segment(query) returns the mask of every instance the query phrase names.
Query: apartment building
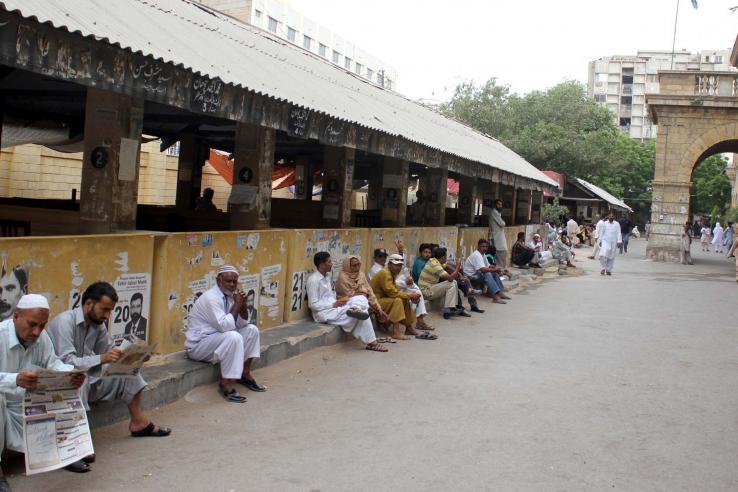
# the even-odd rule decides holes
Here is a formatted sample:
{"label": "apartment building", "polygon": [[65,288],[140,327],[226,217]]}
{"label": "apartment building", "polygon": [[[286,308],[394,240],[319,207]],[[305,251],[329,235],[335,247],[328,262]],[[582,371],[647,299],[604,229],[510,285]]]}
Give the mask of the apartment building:
{"label": "apartment building", "polygon": [[345,69],[354,73],[377,85],[390,89],[395,89],[397,78],[396,70],[383,61],[363,50],[333,31],[300,13],[289,5],[289,1],[285,2],[274,0],[198,0],[202,3],[239,20],[266,30]]}
{"label": "apartment building", "polygon": [[736,70],[730,64],[730,49],[700,51],[695,53],[683,50],[674,53],[672,62],[672,51],[638,51],[636,55],[623,56],[615,55],[600,58],[589,63],[588,80],[588,93],[595,101],[609,109],[620,129],[634,139],[647,140],[656,138],[657,129],[650,119],[646,108],[645,95],[659,93],[658,72],[662,70],[731,71]]}

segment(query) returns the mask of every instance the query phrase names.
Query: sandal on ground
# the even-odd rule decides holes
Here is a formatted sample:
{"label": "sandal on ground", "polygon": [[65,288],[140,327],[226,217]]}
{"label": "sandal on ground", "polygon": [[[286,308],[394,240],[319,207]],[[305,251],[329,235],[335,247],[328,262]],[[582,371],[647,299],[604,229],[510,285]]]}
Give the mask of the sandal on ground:
{"label": "sandal on ground", "polygon": [[369,318],[369,313],[365,311],[360,311],[362,310],[352,308],[352,309],[347,310],[346,314],[350,317],[361,320],[365,320]]}
{"label": "sandal on ground", "polygon": [[428,331],[432,331],[436,328],[426,323],[419,323],[417,326],[418,329]]}
{"label": "sandal on ground", "polygon": [[430,333],[426,331],[416,336],[415,337],[415,338],[423,340],[437,340],[438,336]]}
{"label": "sandal on ground", "polygon": [[155,430],[156,427],[153,422],[150,422],[145,428],[139,431],[131,431],[131,436],[136,437],[163,437],[167,436],[171,433],[171,429],[164,427],[160,427]]}
{"label": "sandal on ground", "polygon": [[240,378],[237,382],[252,391],[257,392],[265,392],[268,388],[257,383],[253,378],[251,379]]}
{"label": "sandal on ground", "polygon": [[84,473],[88,472],[92,469],[88,464],[81,460],[78,460],[64,467],[64,470],[76,473]]}
{"label": "sandal on ground", "polygon": [[246,403],[247,399],[246,397],[241,395],[234,389],[227,389],[220,385],[219,386],[219,391],[224,398],[228,401],[238,403]]}
{"label": "sandal on ground", "polygon": [[503,304],[507,304],[508,303],[504,300],[500,299],[495,299],[494,298],[493,303]]}
{"label": "sandal on ground", "polygon": [[381,337],[376,340],[377,343],[388,343],[392,344],[397,343],[395,340],[389,337]]}
{"label": "sandal on ground", "polygon": [[371,351],[384,352],[388,352],[388,349],[382,346],[380,343],[375,342],[371,344],[369,344],[364,348],[367,350]]}

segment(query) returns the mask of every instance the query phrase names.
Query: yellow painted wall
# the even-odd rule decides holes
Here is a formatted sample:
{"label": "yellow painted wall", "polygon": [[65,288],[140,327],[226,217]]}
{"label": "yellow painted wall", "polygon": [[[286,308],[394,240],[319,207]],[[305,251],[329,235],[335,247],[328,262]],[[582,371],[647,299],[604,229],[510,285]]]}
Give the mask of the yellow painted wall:
{"label": "yellow painted wall", "polygon": [[473,228],[459,228],[459,238],[458,253],[461,258],[465,259],[473,252],[477,249],[477,243],[480,238],[488,239],[489,229],[485,227],[477,227]]}
{"label": "yellow painted wall", "polygon": [[154,259],[154,264],[156,283],[152,298],[155,315],[153,321],[157,329],[152,332],[151,341],[158,343],[161,351],[170,352],[182,349],[186,327],[186,317],[197,296],[214,285],[218,268],[223,264],[231,264],[239,270],[241,288],[247,291],[253,286],[257,292],[258,312],[257,324],[262,330],[281,324],[284,318],[284,292],[287,275],[288,231],[278,230],[262,231],[238,231],[203,233],[176,233],[157,238]]}
{"label": "yellow painted wall", "polygon": [[[45,295],[50,303],[52,317],[79,305],[81,294],[89,284],[99,280],[105,280],[118,287],[121,299],[113,314],[111,332],[114,336],[121,334],[130,318],[127,298],[134,292],[140,292],[144,295],[143,304],[144,317],[148,318],[151,305],[150,295],[152,283],[153,250],[154,240],[151,234],[135,234],[131,235],[77,236],[9,238],[0,239],[0,257],[7,272],[19,265],[28,270],[28,291]],[[7,276],[0,279],[0,283],[5,284]],[[123,287],[121,282],[125,282],[127,287]]]}
{"label": "yellow painted wall", "polygon": [[367,250],[369,229],[306,229],[290,231],[287,276],[287,288],[285,292],[285,321],[293,321],[310,317],[306,296],[306,286],[307,278],[315,269],[313,258],[318,251],[326,251],[330,253],[333,261],[333,280],[337,278],[343,259],[348,255],[359,255],[362,261],[362,269],[365,273],[371,266],[370,256]]}

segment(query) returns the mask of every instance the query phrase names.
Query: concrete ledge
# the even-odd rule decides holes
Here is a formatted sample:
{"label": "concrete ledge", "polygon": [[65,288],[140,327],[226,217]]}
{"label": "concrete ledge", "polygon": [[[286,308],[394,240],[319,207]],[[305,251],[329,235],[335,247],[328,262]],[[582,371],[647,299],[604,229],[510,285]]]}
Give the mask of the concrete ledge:
{"label": "concrete ledge", "polygon": [[[195,387],[216,382],[220,376],[219,366],[191,360],[185,356],[184,350],[160,358],[147,364],[142,371],[148,386],[144,391],[142,397],[142,405],[145,410],[155,408],[176,401],[184,396]],[[254,363],[254,368],[264,367],[301,354],[316,348],[340,343],[348,339],[348,335],[339,327],[321,324],[306,320],[296,322],[267,330],[261,332],[261,358]],[[88,415],[91,428],[100,427],[128,419],[128,411],[126,405],[120,401],[114,402],[99,402],[92,405]]]}

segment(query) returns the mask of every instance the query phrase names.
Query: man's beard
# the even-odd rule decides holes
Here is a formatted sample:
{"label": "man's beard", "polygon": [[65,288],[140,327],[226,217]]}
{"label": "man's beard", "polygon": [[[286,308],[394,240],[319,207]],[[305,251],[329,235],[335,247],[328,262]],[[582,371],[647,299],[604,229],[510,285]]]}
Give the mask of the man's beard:
{"label": "man's beard", "polygon": [[0,301],[0,320],[8,315],[12,314],[11,311],[12,306],[6,302],[1,300]]}
{"label": "man's beard", "polygon": [[133,323],[136,323],[141,317],[142,316],[138,313],[131,313],[131,319]]}
{"label": "man's beard", "polygon": [[221,288],[222,292],[226,295],[228,296],[232,296],[234,295],[236,291],[235,289],[231,290],[232,289]]}
{"label": "man's beard", "polygon": [[91,313],[89,313],[88,316],[89,320],[94,324],[98,324],[99,325],[105,323],[106,320],[97,318]]}

